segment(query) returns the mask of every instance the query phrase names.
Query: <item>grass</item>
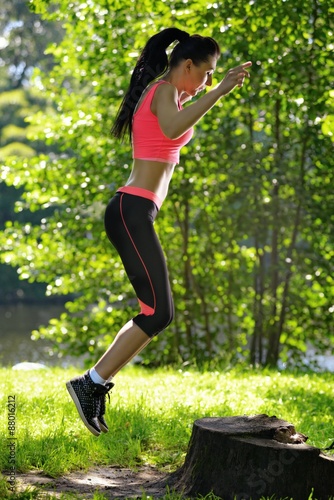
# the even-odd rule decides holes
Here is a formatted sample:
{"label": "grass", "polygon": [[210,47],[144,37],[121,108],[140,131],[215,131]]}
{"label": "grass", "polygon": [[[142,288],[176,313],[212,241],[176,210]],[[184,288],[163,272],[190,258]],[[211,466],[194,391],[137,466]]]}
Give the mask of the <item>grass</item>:
{"label": "grass", "polygon": [[[37,490],[33,490],[35,491],[27,492],[25,496],[21,495],[16,496],[16,495],[11,496],[9,500],[86,500],[87,497],[84,498],[75,494],[61,494],[56,497],[52,495],[46,495]],[[166,492],[168,493],[158,500],[194,500],[192,499],[186,499],[181,495],[177,494],[174,492]],[[104,494],[99,492],[95,492],[93,497],[90,497],[89,500],[109,500]],[[205,496],[201,496],[198,500],[220,500],[222,499],[211,493]],[[151,496],[147,496],[144,492],[141,497],[137,497],[136,500],[153,500]],[[311,494],[308,499],[304,500],[315,500]],[[265,499],[259,500],[276,500],[273,498]],[[287,498],[281,500],[292,500]]]}
{"label": "grass", "polygon": [[[206,372],[165,369],[149,371],[136,367],[128,367],[118,376],[111,397],[111,404],[107,406],[107,416],[110,432],[97,438],[88,432],[79,419],[75,408],[65,388],[65,381],[78,374],[77,370],[54,368],[42,371],[20,372],[0,368],[0,450],[8,449],[8,421],[7,404],[9,396],[16,396],[16,468],[18,472],[26,472],[33,469],[43,470],[45,474],[54,477],[79,469],[87,470],[91,465],[112,465],[134,467],[144,464],[151,464],[168,472],[174,470],[183,463],[194,420],[206,416],[226,416],[264,413],[284,419],[294,424],[297,430],[309,436],[308,444],[321,448],[329,446],[334,440],[334,390],[333,373],[287,373],[276,371],[257,371],[239,370]],[[8,471],[8,453],[0,453],[0,471]],[[93,500],[102,500],[101,495]],[[0,498],[5,498],[1,493],[0,481]]]}

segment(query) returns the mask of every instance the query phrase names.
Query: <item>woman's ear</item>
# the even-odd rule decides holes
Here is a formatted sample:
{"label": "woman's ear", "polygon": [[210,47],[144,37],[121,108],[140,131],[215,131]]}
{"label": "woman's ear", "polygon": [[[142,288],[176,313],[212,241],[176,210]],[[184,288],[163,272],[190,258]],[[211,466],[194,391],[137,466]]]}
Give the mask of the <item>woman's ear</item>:
{"label": "woman's ear", "polygon": [[190,59],[186,59],[184,65],[185,68],[188,73],[189,73],[193,65],[193,61]]}

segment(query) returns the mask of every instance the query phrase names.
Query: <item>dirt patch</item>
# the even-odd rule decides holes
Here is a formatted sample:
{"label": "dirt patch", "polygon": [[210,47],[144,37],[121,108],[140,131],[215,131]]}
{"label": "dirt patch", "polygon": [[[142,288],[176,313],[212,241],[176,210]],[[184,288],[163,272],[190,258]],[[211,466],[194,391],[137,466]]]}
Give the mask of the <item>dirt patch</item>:
{"label": "dirt patch", "polygon": [[134,470],[124,468],[108,467],[93,468],[86,472],[76,472],[57,478],[51,478],[46,476],[39,472],[33,472],[25,474],[17,474],[17,485],[19,491],[25,490],[28,486],[37,488],[41,490],[41,500],[46,493],[51,494],[57,497],[65,493],[77,494],[80,499],[91,499],[97,490],[104,494],[107,499],[116,499],[135,498],[142,497],[143,492],[156,499],[165,495],[169,476],[149,466],[144,466]]}

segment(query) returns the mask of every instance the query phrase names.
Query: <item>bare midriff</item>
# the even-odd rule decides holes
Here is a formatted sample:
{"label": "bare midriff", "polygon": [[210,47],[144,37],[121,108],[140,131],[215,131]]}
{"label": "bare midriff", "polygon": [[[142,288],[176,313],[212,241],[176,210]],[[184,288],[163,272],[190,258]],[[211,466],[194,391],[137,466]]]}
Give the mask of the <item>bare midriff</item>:
{"label": "bare midriff", "polygon": [[166,198],[170,181],[174,170],[175,164],[173,163],[150,160],[134,159],[132,171],[126,185],[143,189],[150,191],[156,194],[162,201]]}

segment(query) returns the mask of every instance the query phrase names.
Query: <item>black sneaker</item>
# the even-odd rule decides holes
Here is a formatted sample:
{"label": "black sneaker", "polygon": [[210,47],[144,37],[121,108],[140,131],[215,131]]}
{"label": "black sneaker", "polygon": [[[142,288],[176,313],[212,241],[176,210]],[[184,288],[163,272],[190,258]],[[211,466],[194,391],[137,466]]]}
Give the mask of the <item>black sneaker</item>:
{"label": "black sneaker", "polygon": [[105,401],[106,403],[106,397],[107,395],[110,402],[110,398],[109,391],[113,388],[114,384],[110,382],[108,384],[102,385],[98,384],[98,388],[96,392],[98,395],[99,393],[100,401],[100,410],[97,418],[98,420],[99,425],[102,432],[107,433],[109,430],[108,426],[104,418],[106,406]]}
{"label": "black sneaker", "polygon": [[86,427],[96,436],[100,436],[101,430],[97,417],[100,415],[101,407],[101,389],[105,387],[99,384],[95,384],[91,379],[88,371],[83,375],[72,379],[66,383],[66,387],[74,402],[81,418]]}

